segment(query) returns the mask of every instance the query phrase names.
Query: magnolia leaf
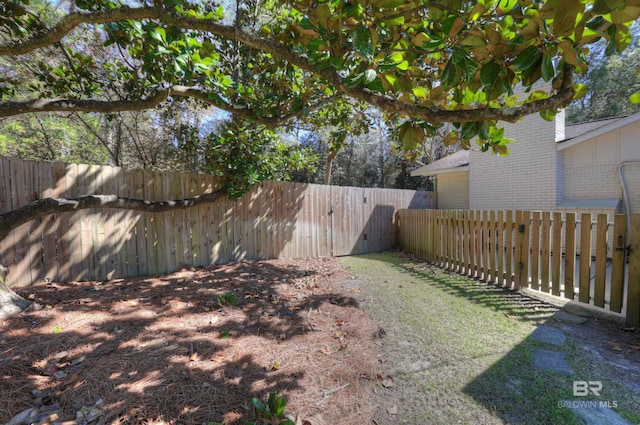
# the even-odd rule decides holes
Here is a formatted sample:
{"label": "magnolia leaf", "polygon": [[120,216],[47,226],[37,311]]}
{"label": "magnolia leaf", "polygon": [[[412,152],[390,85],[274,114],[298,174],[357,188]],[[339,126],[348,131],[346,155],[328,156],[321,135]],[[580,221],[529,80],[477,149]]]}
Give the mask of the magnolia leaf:
{"label": "magnolia leaf", "polygon": [[530,46],[521,52],[513,62],[513,66],[516,71],[522,71],[526,70],[536,64],[542,55],[539,49],[535,46]]}
{"label": "magnolia leaf", "polygon": [[481,122],[475,121],[473,122],[466,122],[462,124],[461,135],[462,140],[469,140],[476,136],[479,131],[481,126]]}
{"label": "magnolia leaf", "polygon": [[576,25],[576,18],[578,14],[584,10],[584,4],[579,0],[563,0],[562,6],[557,8],[554,16],[553,23],[554,33],[556,37],[561,37],[568,36],[572,34]]}
{"label": "magnolia leaf", "polygon": [[545,120],[548,121],[552,121],[554,120],[556,115],[556,111],[554,110],[546,110],[540,112],[540,116]]}
{"label": "magnolia leaf", "polygon": [[547,82],[554,78],[555,74],[555,70],[552,57],[548,54],[543,55],[541,73],[542,71],[542,77],[545,82]]}
{"label": "magnolia leaf", "polygon": [[363,82],[365,85],[370,83],[374,81],[376,79],[377,75],[376,71],[372,69],[369,69],[364,72]]}
{"label": "magnolia leaf", "polygon": [[428,95],[428,91],[423,87],[414,87],[413,90],[413,95],[423,100],[426,100]]}
{"label": "magnolia leaf", "polygon": [[331,11],[329,5],[326,3],[322,3],[317,7],[316,11],[318,19],[318,21],[322,27],[327,28],[328,28],[328,24],[329,20],[331,17]]}
{"label": "magnolia leaf", "polygon": [[500,71],[500,67],[497,63],[491,62],[484,65],[483,66],[480,71],[480,82],[487,87],[491,87],[495,84],[499,77]]}
{"label": "magnolia leaf", "polygon": [[507,12],[511,11],[518,3],[518,1],[516,0],[500,0],[499,5],[500,9],[502,9],[502,11]]}
{"label": "magnolia leaf", "polygon": [[451,39],[455,38],[460,31],[464,28],[464,23],[462,19],[463,18],[457,17],[459,18],[456,18],[452,25],[448,35],[449,35],[450,40]]}
{"label": "magnolia leaf", "polygon": [[593,5],[592,12],[599,15],[604,15],[610,13],[611,11],[624,9],[626,5],[626,0],[596,0]]}
{"label": "magnolia leaf", "polygon": [[574,100],[577,99],[584,97],[587,94],[588,90],[588,86],[585,84],[579,83],[573,85],[574,91],[575,91]]}
{"label": "magnolia leaf", "polygon": [[415,149],[419,143],[423,141],[425,136],[425,132],[423,128],[416,124],[415,124],[408,121],[401,125],[399,135],[401,145],[405,151],[411,151]]}
{"label": "magnolia leaf", "polygon": [[537,90],[532,92],[527,100],[528,102],[535,101],[545,99],[549,96],[548,95],[547,93],[541,90]]}

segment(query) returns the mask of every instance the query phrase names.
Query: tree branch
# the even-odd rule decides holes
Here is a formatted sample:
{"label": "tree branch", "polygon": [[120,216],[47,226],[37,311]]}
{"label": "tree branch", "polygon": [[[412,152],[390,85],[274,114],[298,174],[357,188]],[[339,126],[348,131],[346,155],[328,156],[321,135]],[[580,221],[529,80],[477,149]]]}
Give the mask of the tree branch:
{"label": "tree branch", "polygon": [[[336,70],[330,69],[319,70],[309,63],[307,58],[281,42],[263,38],[228,25],[221,24],[212,19],[188,18],[163,8],[153,7],[132,8],[126,7],[94,12],[77,12],[67,15],[55,26],[43,34],[21,42],[11,43],[0,47],[0,56],[19,55],[56,43],[72,30],[82,24],[101,24],[128,19],[136,20],[155,19],[178,28],[204,31],[229,39],[240,41],[250,47],[273,54],[300,68],[323,78],[338,90],[354,98],[368,103],[385,111],[423,119],[432,123],[449,122],[460,122],[484,120],[498,120],[514,122],[525,115],[545,110],[553,110],[571,103],[575,93],[572,86],[573,68],[566,64],[563,73],[563,82],[561,88],[549,98],[527,103],[517,107],[471,109],[467,110],[441,110],[400,101],[396,99],[372,92],[365,88],[349,88],[344,85],[343,79]],[[133,106],[132,101],[100,102],[83,100],[73,101],[76,109],[70,109],[64,106],[72,101],[48,100],[39,105],[37,101],[28,101],[34,105],[31,109],[25,105],[17,112],[9,115],[44,110],[78,110],[94,112],[109,112],[127,110],[138,110],[144,107],[126,109],[126,105]],[[224,108],[204,96],[204,92],[189,88],[180,89],[174,86],[174,94],[198,98],[222,109]],[[142,102],[150,103],[154,106],[166,99],[169,90],[165,90]],[[14,102],[12,106],[0,105],[0,117],[7,116],[7,109],[20,107]],[[255,115],[248,116],[246,109],[235,109],[231,108],[230,112],[257,119]],[[81,109],[81,106],[91,107],[94,109]],[[267,120],[273,125],[273,119]],[[107,105],[113,105],[110,110]]]}
{"label": "tree branch", "polygon": [[213,202],[226,194],[226,190],[218,190],[211,193],[185,199],[153,202],[139,199],[122,198],[115,195],[88,195],[70,199],[60,198],[45,198],[11,211],[0,214],[0,240],[4,239],[11,231],[19,226],[42,216],[55,213],[73,212],[79,210],[95,208],[132,210],[151,213],[159,213],[174,210],[191,208],[203,204]]}

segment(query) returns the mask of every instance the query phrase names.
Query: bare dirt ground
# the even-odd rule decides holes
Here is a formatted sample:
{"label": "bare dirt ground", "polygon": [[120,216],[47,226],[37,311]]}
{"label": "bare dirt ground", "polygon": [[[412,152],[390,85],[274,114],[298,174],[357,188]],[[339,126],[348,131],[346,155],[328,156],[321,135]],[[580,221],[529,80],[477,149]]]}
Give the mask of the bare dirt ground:
{"label": "bare dirt ground", "polygon": [[300,419],[320,415],[329,424],[369,423],[374,411],[371,391],[379,377],[375,330],[369,317],[359,308],[358,287],[335,258],[246,262],[200,269],[186,268],[170,275],[96,282],[51,283],[17,291],[43,306],[42,310],[28,312],[0,323],[0,424],[29,409],[30,418],[21,423],[165,424],[243,424],[256,418],[250,402],[254,396],[265,400],[270,392],[278,392],[289,400],[285,411]]}

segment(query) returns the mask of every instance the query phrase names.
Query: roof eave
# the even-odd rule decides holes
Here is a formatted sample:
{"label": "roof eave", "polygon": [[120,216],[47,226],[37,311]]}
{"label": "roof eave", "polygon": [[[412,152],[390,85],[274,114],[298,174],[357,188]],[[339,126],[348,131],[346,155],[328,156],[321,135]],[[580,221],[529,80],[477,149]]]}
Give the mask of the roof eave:
{"label": "roof eave", "polygon": [[637,113],[615,121],[568,140],[560,141],[556,146],[557,151],[561,151],[581,143],[603,135],[611,131],[614,131],[640,120],[640,113]]}
{"label": "roof eave", "polygon": [[442,174],[446,174],[462,172],[469,172],[469,165],[459,166],[460,167],[442,169],[434,170],[426,170],[422,171],[419,169],[415,170],[410,173],[412,177],[419,176],[434,176]]}

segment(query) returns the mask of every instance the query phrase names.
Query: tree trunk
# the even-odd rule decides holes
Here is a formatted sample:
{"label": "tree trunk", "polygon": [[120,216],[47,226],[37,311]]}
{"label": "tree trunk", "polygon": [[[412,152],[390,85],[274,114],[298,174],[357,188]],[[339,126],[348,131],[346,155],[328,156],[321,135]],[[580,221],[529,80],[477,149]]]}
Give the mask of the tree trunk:
{"label": "tree trunk", "polygon": [[333,159],[337,156],[337,152],[330,152],[327,158],[326,165],[325,181],[324,182],[325,185],[330,185],[331,177],[332,165]]}
{"label": "tree trunk", "polygon": [[[137,199],[121,198],[115,195],[89,195],[71,199],[57,198],[49,198],[41,199],[12,211],[0,214],[0,241],[7,237],[10,232],[21,225],[39,217],[54,213],[72,212],[83,209],[99,208],[132,210],[144,212],[163,212],[172,210],[185,209],[206,203],[213,202],[225,194],[225,190],[218,191],[186,199],[153,202]],[[33,304],[9,288],[6,278],[8,273],[8,268],[0,264],[0,321],[23,311]]]}
{"label": "tree trunk", "polygon": [[9,288],[6,284],[6,277],[8,274],[8,268],[0,264],[0,320],[3,320],[27,309],[32,303],[19,295]]}

